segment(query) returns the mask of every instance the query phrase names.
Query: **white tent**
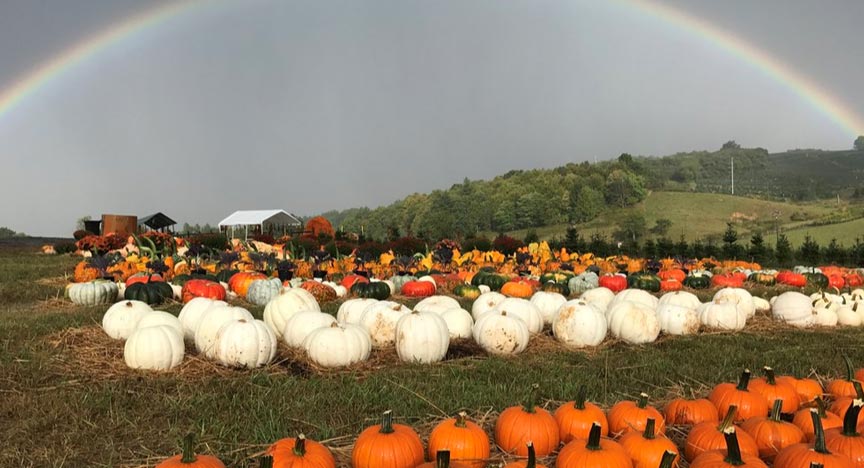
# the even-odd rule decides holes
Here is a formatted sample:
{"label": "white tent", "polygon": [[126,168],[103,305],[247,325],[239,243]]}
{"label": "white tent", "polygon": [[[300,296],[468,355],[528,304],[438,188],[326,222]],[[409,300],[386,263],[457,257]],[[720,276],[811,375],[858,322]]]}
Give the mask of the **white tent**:
{"label": "white tent", "polygon": [[302,222],[299,218],[283,210],[274,209],[276,210],[241,210],[233,213],[221,221],[218,225],[221,231],[225,232],[231,238],[235,238],[235,232],[241,231],[244,239],[248,239],[250,231],[254,234],[259,233],[264,233],[274,235],[282,235],[301,226]]}

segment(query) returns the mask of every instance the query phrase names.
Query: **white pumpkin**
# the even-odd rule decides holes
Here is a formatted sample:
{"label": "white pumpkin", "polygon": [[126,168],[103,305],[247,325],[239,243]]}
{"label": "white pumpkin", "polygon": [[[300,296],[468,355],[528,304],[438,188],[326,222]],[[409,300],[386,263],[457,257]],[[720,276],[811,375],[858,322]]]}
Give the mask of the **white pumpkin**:
{"label": "white pumpkin", "polygon": [[816,317],[813,312],[812,301],[808,296],[796,291],[787,291],[773,298],[772,309],[772,313],[773,317],[791,325],[799,327],[808,327],[814,325]]}
{"label": "white pumpkin", "polygon": [[368,306],[361,317],[359,324],[366,330],[369,335],[374,348],[386,348],[394,345],[396,337],[396,324],[401,317],[406,314],[411,313],[411,309],[401,304],[391,301],[379,301]]}
{"label": "white pumpkin", "polygon": [[652,311],[656,309],[659,303],[659,299],[648,292],[640,289],[624,289],[615,295],[614,299],[610,302],[606,311],[608,316],[612,309],[624,302],[628,302],[641,304]]}
{"label": "white pumpkin", "polygon": [[436,286],[436,291],[437,289],[437,284],[433,277],[429,275],[425,275],[420,277],[419,276],[418,281],[420,281],[429,282]]}
{"label": "white pumpkin", "polygon": [[660,326],[655,309],[641,302],[622,301],[617,304],[613,301],[607,316],[610,332],[616,337],[628,343],[635,344],[642,344],[655,341],[660,333]]}
{"label": "white pumpkin", "polygon": [[771,308],[771,304],[765,299],[760,297],[754,296],[753,299],[755,310],[757,312],[765,313],[770,312]]}
{"label": "white pumpkin", "polygon": [[832,327],[837,325],[839,318],[836,311],[840,309],[837,303],[830,303],[821,304],[813,308],[815,319],[815,324],[819,326],[828,326]]}
{"label": "white pumpkin", "polygon": [[182,362],[185,350],[184,346],[183,335],[172,327],[164,325],[159,325],[150,327],[138,328],[130,335],[124,346],[124,361],[129,368],[164,371],[172,369]]}
{"label": "white pumpkin", "polygon": [[487,285],[479,285],[478,288],[482,295],[483,294],[491,292],[492,292],[490,287]]}
{"label": "white pumpkin", "polygon": [[720,298],[704,304],[698,310],[700,322],[707,327],[726,330],[742,330],[746,324],[747,316],[746,311],[738,307],[737,303],[733,302],[724,296]]}
{"label": "white pumpkin", "polygon": [[396,338],[395,343],[398,357],[404,362],[429,363],[441,361],[446,355],[449,345],[449,331],[446,323],[440,315],[434,312],[423,312],[415,311],[401,316],[396,325]]}
{"label": "white pumpkin", "polygon": [[837,295],[821,292],[823,293],[814,293],[809,297],[813,300],[812,305],[815,311],[821,309],[829,310],[835,313],[844,302],[842,297]]}
{"label": "white pumpkin", "polygon": [[600,311],[604,313],[608,310],[609,305],[615,297],[615,293],[606,287],[597,287],[584,292],[580,297],[580,299],[594,306]]}
{"label": "white pumpkin", "polygon": [[506,311],[484,313],[476,322],[472,330],[472,335],[480,347],[490,354],[503,355],[517,354],[523,352],[527,347],[530,337],[530,332],[525,322],[520,319],[508,316]]}
{"label": "white pumpkin", "polygon": [[836,313],[839,325],[850,326],[862,326],[862,316],[856,311],[860,308],[857,302],[852,305],[844,305],[839,308]]}
{"label": "white pumpkin", "polygon": [[686,335],[698,333],[700,322],[696,310],[685,306],[661,302],[656,311],[662,332],[672,335]]}
{"label": "white pumpkin", "polygon": [[125,293],[126,287],[125,282],[120,282],[116,283],[118,289],[117,296],[118,298],[122,298],[125,297]]}
{"label": "white pumpkin", "polygon": [[561,293],[538,291],[531,297],[530,301],[539,311],[543,320],[544,324],[552,324],[555,315],[561,307],[563,305],[568,301]]}
{"label": "white pumpkin", "polygon": [[254,319],[250,312],[244,308],[231,306],[223,307],[210,307],[197,327],[194,337],[195,346],[199,353],[205,357],[211,359],[216,359],[218,355],[217,339],[219,331],[224,324],[239,320],[253,321]]}
{"label": "white pumpkin", "polygon": [[240,319],[225,323],[219,330],[217,334],[217,349],[216,358],[219,363],[227,367],[256,368],[266,365],[272,361],[277,351],[277,339],[272,329],[264,321]]}
{"label": "white pumpkin", "polygon": [[336,318],[339,323],[346,324],[350,324],[359,325],[363,313],[370,305],[378,302],[378,300],[373,298],[356,298],[347,300],[341,304],[337,312]]}
{"label": "white pumpkin", "polygon": [[659,298],[658,307],[667,304],[678,306],[695,311],[702,303],[695,294],[685,291],[676,291],[672,292],[668,292]]}
{"label": "white pumpkin", "polygon": [[500,303],[507,297],[497,292],[490,291],[482,293],[480,296],[479,295],[472,305],[471,315],[476,322],[481,316],[490,311]]}
{"label": "white pumpkin", "polygon": [[328,327],[337,321],[334,317],[328,314],[316,311],[303,311],[295,314],[287,321],[282,336],[287,345],[293,347],[301,347],[305,339],[310,333],[316,329],[324,327]]}
{"label": "white pumpkin", "polygon": [[281,293],[284,289],[282,281],[278,278],[271,278],[252,281],[247,291],[246,300],[256,305],[263,306],[267,304]]}
{"label": "white pumpkin", "polygon": [[229,305],[225,302],[202,297],[197,297],[192,299],[183,306],[178,316],[183,328],[184,336],[186,339],[193,340],[197,327],[209,308],[214,307],[226,307]]}
{"label": "white pumpkin", "polygon": [[552,330],[556,339],[568,346],[578,348],[599,345],[605,339],[608,327],[605,315],[595,307],[582,299],[568,301],[561,306],[552,323]]}
{"label": "white pumpkin", "polygon": [[339,284],[329,281],[325,281],[322,283],[330,287],[335,291],[338,298],[346,297],[347,293],[347,289],[343,286]]}
{"label": "white pumpkin", "polygon": [[466,310],[459,308],[453,308],[445,311],[440,314],[447,326],[449,333],[450,339],[467,338],[471,337],[472,329],[474,322],[470,314]]}
{"label": "white pumpkin", "polygon": [[117,300],[118,294],[118,289],[117,284],[112,281],[102,280],[98,280],[89,282],[70,284],[67,289],[68,296],[74,304],[88,306],[107,304],[112,304]]}
{"label": "white pumpkin", "polygon": [[143,302],[134,300],[125,300],[114,304],[107,310],[102,319],[102,327],[108,336],[114,339],[127,339],[135,329],[139,320],[146,314],[153,311],[149,305]]}
{"label": "white pumpkin", "polygon": [[296,288],[284,289],[266,305],[263,314],[263,319],[271,328],[280,339],[288,319],[293,315],[301,311],[320,311],[320,307],[312,294],[304,289],[300,288]]}
{"label": "white pumpkin", "polygon": [[173,299],[178,301],[182,300],[182,286],[171,283],[169,284],[172,290]]}
{"label": "white pumpkin", "polygon": [[507,311],[507,316],[517,318],[523,320],[526,324],[530,333],[534,334],[539,333],[543,330],[544,323],[542,315],[535,305],[526,299],[518,298],[506,298],[497,305],[491,312],[499,313],[503,311]]}
{"label": "white pumpkin", "polygon": [[154,326],[167,326],[176,330],[181,336],[184,334],[183,327],[179,319],[174,315],[164,311],[152,311],[145,314],[137,323],[136,328],[144,328]]}
{"label": "white pumpkin", "polygon": [[431,312],[440,314],[447,310],[455,308],[461,308],[461,304],[455,299],[448,296],[438,295],[434,295],[425,298],[418,302],[413,308],[413,310],[418,311]]}
{"label": "white pumpkin", "polygon": [[316,329],[309,334],[303,344],[305,350],[310,360],[318,366],[329,368],[344,367],[368,359],[372,347],[370,338],[367,332],[358,325],[348,324],[341,324],[337,322],[328,327]]}
{"label": "white pumpkin", "polygon": [[714,295],[712,300],[723,299],[736,305],[740,312],[744,313],[748,319],[754,316],[756,310],[752,295],[746,289],[727,287],[719,290]]}

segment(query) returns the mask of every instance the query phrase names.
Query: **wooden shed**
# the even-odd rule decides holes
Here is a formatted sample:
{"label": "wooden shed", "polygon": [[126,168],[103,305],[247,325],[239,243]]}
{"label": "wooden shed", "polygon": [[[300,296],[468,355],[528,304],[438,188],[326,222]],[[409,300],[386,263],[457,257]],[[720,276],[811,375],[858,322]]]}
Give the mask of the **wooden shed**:
{"label": "wooden shed", "polygon": [[176,225],[176,222],[161,212],[158,212],[153,214],[139,218],[137,224],[139,232],[153,231],[168,232],[173,232],[173,226]]}

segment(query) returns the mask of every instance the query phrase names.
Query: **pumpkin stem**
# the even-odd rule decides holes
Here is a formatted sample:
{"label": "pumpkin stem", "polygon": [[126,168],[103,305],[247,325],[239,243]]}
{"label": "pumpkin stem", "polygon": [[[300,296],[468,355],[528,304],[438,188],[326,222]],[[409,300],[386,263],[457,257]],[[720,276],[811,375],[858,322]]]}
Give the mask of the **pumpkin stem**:
{"label": "pumpkin stem", "polygon": [[295,445],[293,449],[294,454],[299,457],[303,457],[306,453],[306,449],[305,445],[306,439],[304,434],[299,434],[295,441]]}
{"label": "pumpkin stem", "polygon": [[737,410],[737,405],[730,405],[727,410],[726,416],[724,418],[721,422],[717,429],[721,432],[725,431],[729,427],[731,426],[734,420]]}
{"label": "pumpkin stem", "polygon": [[455,426],[460,428],[464,428],[468,425],[466,423],[467,417],[467,413],[464,411],[462,411],[457,414],[455,423],[454,424]]}
{"label": "pumpkin stem", "polygon": [[824,431],[823,427],[822,422],[815,410],[811,409],[811,418],[813,423],[815,436],[814,443],[814,451],[818,453],[825,454],[831,453],[827,450]]}
{"label": "pumpkin stem", "polygon": [[436,468],[449,468],[450,462],[451,454],[449,450],[439,450],[436,454]]}
{"label": "pumpkin stem", "polygon": [[659,467],[660,468],[673,468],[673,463],[678,455],[677,453],[668,450],[663,453]]}
{"label": "pumpkin stem", "polygon": [[854,388],[856,392],[856,398],[860,399],[864,399],[864,389],[862,389],[862,383],[856,380],[852,382]]}
{"label": "pumpkin stem", "polygon": [[593,423],[589,433],[589,437],[586,446],[587,449],[593,451],[601,450],[600,442],[601,434],[601,427],[597,422]]}
{"label": "pumpkin stem", "polygon": [[727,448],[727,455],[724,461],[729,464],[735,466],[740,466],[745,464],[742,457],[736,432],[734,427],[729,427],[723,430],[725,440]]}
{"label": "pumpkin stem", "polygon": [[528,456],[527,463],[525,468],[536,468],[536,454],[533,442],[530,441],[526,444],[528,448]]}
{"label": "pumpkin stem", "polygon": [[259,458],[259,468],[272,468],[273,466],[273,457],[270,455],[264,455]]}
{"label": "pumpkin stem", "polygon": [[775,374],[773,368],[766,366],[764,367],[763,368],[763,373],[765,374],[766,380],[769,385],[776,385]]}
{"label": "pumpkin stem", "polygon": [[841,356],[843,357],[847,372],[847,378],[846,380],[851,382],[855,380],[854,377],[854,367],[852,363],[850,358],[845,353]]}
{"label": "pumpkin stem", "polygon": [[649,395],[643,392],[644,393],[640,393],[640,395],[637,401],[637,405],[640,409],[644,409],[647,405]]}
{"label": "pumpkin stem", "polygon": [[814,461],[810,463],[810,468],[824,468],[824,466],[822,463],[818,463]]}
{"label": "pumpkin stem", "polygon": [[857,424],[858,416],[864,403],[861,399],[855,399],[845,413],[843,423],[843,435],[847,437],[854,437],[858,435],[857,428]]}
{"label": "pumpkin stem", "polygon": [[645,429],[643,433],[643,438],[651,440],[655,438],[655,418],[647,418]]}
{"label": "pumpkin stem", "polygon": [[826,412],[826,406],[824,401],[821,396],[817,396],[815,399],[816,407],[819,417],[823,419],[827,417]]}
{"label": "pumpkin stem", "polygon": [[194,463],[197,459],[195,452],[196,435],[193,433],[188,433],[184,438],[182,444],[182,452],[181,463],[188,464]]}
{"label": "pumpkin stem", "polygon": [[586,395],[586,389],[585,385],[580,385],[577,391],[576,398],[574,402],[574,406],[576,409],[583,410],[585,409]]}
{"label": "pumpkin stem", "polygon": [[776,399],[773,404],[772,409],[770,413],[769,419],[776,422],[780,422],[780,417],[783,403],[783,399]]}
{"label": "pumpkin stem", "polygon": [[532,386],[531,390],[528,395],[526,402],[523,406],[524,411],[528,413],[534,413],[536,404],[537,396],[538,391],[539,393],[539,384],[534,383]]}
{"label": "pumpkin stem", "polygon": [[389,434],[394,432],[392,424],[392,410],[388,410],[383,413],[381,428],[379,432],[383,434]]}
{"label": "pumpkin stem", "polygon": [[737,390],[742,391],[747,391],[747,389],[751,375],[751,371],[748,369],[744,369],[744,370],[739,378],[738,387],[737,385]]}

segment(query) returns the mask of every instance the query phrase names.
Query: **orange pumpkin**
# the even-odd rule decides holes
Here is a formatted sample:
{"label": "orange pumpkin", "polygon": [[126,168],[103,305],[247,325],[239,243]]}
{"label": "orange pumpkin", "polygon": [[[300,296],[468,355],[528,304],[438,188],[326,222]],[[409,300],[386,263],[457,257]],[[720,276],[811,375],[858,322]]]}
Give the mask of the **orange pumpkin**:
{"label": "orange pumpkin", "polygon": [[453,461],[451,463],[451,455],[449,451],[445,450],[441,450],[436,453],[434,461],[420,464],[416,468],[469,468],[471,465]]}
{"label": "orange pumpkin", "polygon": [[724,442],[726,450],[714,450],[702,453],[690,464],[690,468],[724,468],[728,467],[749,468],[767,468],[767,465],[755,455],[742,453],[738,441],[738,437],[741,433],[736,433],[735,428],[731,426],[723,430]]}
{"label": "orange pumpkin", "polygon": [[257,272],[240,272],[233,275],[228,281],[229,289],[236,293],[239,296],[245,298],[249,288],[252,282],[257,280],[268,279],[264,274]]}
{"label": "orange pumpkin", "polygon": [[827,468],[854,468],[854,464],[849,458],[844,455],[831,453],[827,448],[825,440],[825,435],[816,409],[810,409],[815,431],[814,443],[802,443],[789,446],[780,451],[774,461],[774,468],[809,468],[812,463],[820,464]]}
{"label": "orange pumpkin", "polygon": [[463,464],[475,468],[482,468],[486,466],[486,461],[490,456],[490,443],[487,435],[483,428],[473,422],[468,420],[466,412],[460,412],[457,417],[448,419],[438,424],[432,431],[429,437],[428,450],[429,458],[434,459],[433,455],[445,450],[448,452],[448,457],[452,460],[459,461]]}
{"label": "orange pumpkin", "polygon": [[424,452],[422,443],[416,432],[408,426],[399,424],[392,424],[392,411],[388,410],[384,412],[381,424],[368,427],[358,436],[352,451],[352,468],[414,468],[424,462]]}
{"label": "orange pumpkin", "polygon": [[660,281],[660,290],[663,292],[670,292],[679,291],[683,288],[683,284],[679,281],[675,279],[666,279]]}
{"label": "orange pumpkin", "polygon": [[[831,404],[830,411],[837,415],[845,415],[847,411],[852,405],[855,399],[860,399],[864,400],[864,391],[860,382],[856,381],[852,383],[856,393],[856,397],[839,397]],[[864,414],[860,414],[858,419],[859,423],[863,422]]]}
{"label": "orange pumpkin", "polygon": [[507,281],[502,287],[500,292],[506,296],[520,298],[530,298],[534,292],[534,288],[528,283],[524,281]]}
{"label": "orange pumpkin", "polygon": [[832,380],[827,387],[827,392],[835,398],[846,397],[853,398],[857,396],[857,393],[854,386],[854,382],[860,382],[855,377],[854,368],[851,361],[848,356],[843,355],[844,362],[846,366],[846,378]]}
{"label": "orange pumpkin", "polygon": [[524,457],[528,455],[527,443],[531,441],[538,456],[545,457],[557,449],[560,441],[559,428],[553,416],[546,410],[534,404],[536,385],[526,405],[509,407],[502,412],[497,419],[494,431],[495,441],[502,451]]}
{"label": "orange pumpkin", "polygon": [[664,409],[664,414],[667,424],[674,425],[693,425],[705,422],[719,422],[719,414],[717,409],[712,402],[706,399],[694,399],[690,400],[682,398],[678,398],[669,402]]}
{"label": "orange pumpkin", "polygon": [[74,270],[73,277],[74,282],[86,282],[94,280],[100,278],[99,270],[92,266],[86,261],[80,261],[76,266]]}
{"label": "orange pumpkin", "polygon": [[661,280],[673,280],[677,281],[682,284],[686,277],[686,273],[682,270],[678,268],[672,268],[674,269],[663,270],[659,271],[657,275]]}
{"label": "orange pumpkin", "polygon": [[794,424],[780,420],[781,411],[783,406],[783,400],[777,399],[773,405],[771,414],[767,417],[762,416],[750,418],[741,424],[741,428],[753,437],[759,450],[759,455],[763,460],[772,461],[780,450],[788,446],[802,442],[804,438],[804,432]]}
{"label": "orange pumpkin", "polygon": [[220,283],[202,279],[193,279],[186,282],[181,289],[182,302],[185,304],[197,297],[202,297],[217,300],[224,300],[226,296],[226,291]]}
{"label": "orange pumpkin", "polygon": [[806,378],[799,379],[792,376],[778,376],[776,379],[777,383],[783,383],[791,385],[795,389],[799,396],[799,400],[802,405],[811,404],[817,397],[821,397],[823,390],[821,384],[814,379]]}
{"label": "orange pumpkin", "polygon": [[569,443],[560,451],[556,463],[556,468],[633,468],[632,460],[621,445],[611,439],[601,439],[601,431],[600,426],[595,424],[590,431],[588,440],[574,440]]}
{"label": "orange pumpkin", "polygon": [[864,439],[858,431],[857,427],[858,416],[864,403],[860,400],[856,399],[844,415],[843,424],[841,428],[830,429],[825,431],[825,438],[826,448],[830,451],[834,453],[847,456],[853,461],[856,468],[864,467]]}
{"label": "orange pumpkin", "polygon": [[[655,434],[655,421],[649,417],[646,424],[645,430],[641,433],[634,431],[625,434],[620,438],[620,443],[632,459],[634,468],[657,468],[666,452],[673,452],[677,450],[676,445],[663,434]],[[672,466],[677,466],[677,458],[672,462]]]}
{"label": "orange pumpkin", "polygon": [[555,411],[554,416],[560,431],[560,438],[563,443],[567,443],[575,439],[587,440],[592,426],[595,422],[601,426],[601,436],[607,436],[609,431],[609,426],[605,412],[598,406],[592,403],[586,401],[586,391],[585,386],[580,386],[575,401],[564,403]]}
{"label": "orange pumpkin", "polygon": [[[749,391],[761,394],[766,400],[766,404],[770,406],[778,399],[782,401],[782,413],[791,414],[798,410],[800,404],[800,400],[797,390],[792,386],[788,384],[776,382],[775,375],[773,369],[767,366],[763,368],[764,378],[750,380],[748,387]],[[766,415],[758,415],[763,417]]]}
{"label": "orange pumpkin", "polygon": [[[734,405],[729,408],[723,420],[718,426],[711,422],[707,422],[698,424],[693,427],[688,434],[685,441],[684,452],[685,459],[691,462],[702,453],[717,450],[721,450],[726,447],[725,431],[731,427],[736,413],[737,408]],[[754,439],[748,434],[743,431],[736,435],[736,441],[741,452],[745,455],[758,456],[758,447]]]}
{"label": "orange pumpkin", "polygon": [[617,403],[609,410],[608,417],[610,434],[614,437],[619,437],[627,432],[634,431],[640,432],[646,428],[648,418],[655,420],[655,427],[658,432],[663,432],[665,429],[665,418],[655,407],[647,405],[648,395],[642,392],[637,401],[622,401]]}
{"label": "orange pumpkin", "polygon": [[[804,408],[795,413],[792,422],[801,429],[805,436],[805,441],[812,442],[815,437],[815,430],[813,426],[812,419],[809,408]],[[825,410],[825,403],[820,397],[816,399],[816,406],[817,414],[821,419],[824,430],[842,427],[843,423],[843,419],[836,414]]]}
{"label": "orange pumpkin", "polygon": [[269,447],[265,454],[272,456],[273,460],[273,468],[336,468],[335,460],[329,449],[317,442],[311,440],[307,440],[302,433],[296,439],[292,438],[288,438],[280,439]]}
{"label": "orange pumpkin", "polygon": [[195,434],[189,434],[183,439],[182,450],[182,454],[173,456],[156,465],[156,468],[225,468],[225,466],[218,458],[208,455],[196,455],[194,451],[195,441]]}
{"label": "orange pumpkin", "polygon": [[516,461],[508,463],[503,468],[546,468],[545,465],[537,464],[536,459],[536,455],[533,443],[529,441],[526,445],[528,453],[527,460],[521,461]]}
{"label": "orange pumpkin", "polygon": [[748,386],[751,374],[749,369],[745,369],[740,376],[737,386],[731,383],[722,383],[715,386],[709,396],[709,400],[716,406],[720,414],[726,414],[730,406],[734,405],[737,409],[735,422],[742,421],[755,416],[763,416],[768,414],[768,407],[766,399],[760,394],[748,391]]}

